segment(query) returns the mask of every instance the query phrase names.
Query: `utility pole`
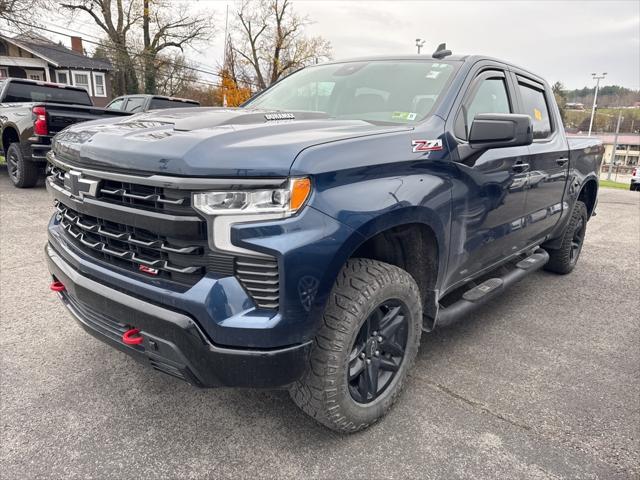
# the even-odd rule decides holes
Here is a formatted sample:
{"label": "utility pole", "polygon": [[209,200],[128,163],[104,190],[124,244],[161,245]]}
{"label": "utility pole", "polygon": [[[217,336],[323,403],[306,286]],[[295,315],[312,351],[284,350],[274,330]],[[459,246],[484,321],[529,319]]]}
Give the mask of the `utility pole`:
{"label": "utility pole", "polygon": [[416,38],[416,42],[417,52],[419,55],[421,51],[421,49],[425,44],[425,40],[419,39],[421,38]]}
{"label": "utility pole", "polygon": [[621,122],[623,118],[621,114],[622,114],[622,110],[620,108],[619,112],[616,129],[614,139],[613,149],[612,151],[611,158],[608,171],[607,180],[611,179],[613,164],[615,160],[617,147],[618,143],[618,138],[620,126]]}
{"label": "utility pole", "polygon": [[596,80],[596,84],[594,97],[591,116],[588,134],[588,136],[591,136],[592,128],[594,120],[597,98],[599,87],[600,79],[604,79],[607,74],[608,73],[604,72],[600,75],[595,74],[597,73],[592,73],[592,78]]}
{"label": "utility pole", "polygon": [[229,72],[225,72],[228,67],[227,62],[227,48],[229,43],[228,34],[228,22],[229,6],[227,2],[226,8],[225,27],[225,31],[223,61],[223,67],[222,71],[223,75],[221,78],[222,102],[222,107],[227,107],[227,102],[225,81],[225,75],[229,75]]}

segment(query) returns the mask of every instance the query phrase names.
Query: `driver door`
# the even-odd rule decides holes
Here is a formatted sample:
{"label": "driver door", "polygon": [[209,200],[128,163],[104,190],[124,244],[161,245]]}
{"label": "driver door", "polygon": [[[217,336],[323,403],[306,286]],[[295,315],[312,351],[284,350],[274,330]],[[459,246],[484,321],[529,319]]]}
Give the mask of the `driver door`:
{"label": "driver door", "polygon": [[454,118],[453,137],[458,147],[451,146],[458,156],[454,164],[456,174],[454,179],[451,242],[448,273],[445,283],[448,287],[463,282],[494,265],[506,257],[524,248],[525,237],[524,233],[525,191],[528,167],[526,163],[529,153],[528,147],[523,146],[489,149],[481,153],[473,153],[468,147],[467,138],[475,115],[482,113],[513,113],[517,111],[513,86],[503,69],[491,69],[479,72],[469,85]]}

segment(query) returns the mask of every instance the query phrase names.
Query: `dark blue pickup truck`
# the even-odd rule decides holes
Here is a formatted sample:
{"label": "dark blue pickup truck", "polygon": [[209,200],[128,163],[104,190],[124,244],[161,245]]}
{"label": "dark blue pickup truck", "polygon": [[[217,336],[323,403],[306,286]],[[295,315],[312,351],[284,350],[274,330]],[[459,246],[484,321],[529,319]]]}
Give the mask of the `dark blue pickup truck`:
{"label": "dark blue pickup truck", "polygon": [[524,276],[542,267],[561,274],[570,273],[579,258],[588,219],[595,214],[602,147],[595,139],[567,140],[552,92],[546,82],[530,72],[498,60],[479,56],[455,56],[441,49],[431,56],[356,59],[304,68],[270,87],[240,108],[182,108],[73,125],[56,135],[49,157],[50,169],[47,185],[55,204],[46,251],[53,289],[86,331],[157,369],[201,387],[288,387],[296,404],[324,425],[339,431],[358,431],[380,418],[396,400],[416,356],[421,334],[462,318]]}

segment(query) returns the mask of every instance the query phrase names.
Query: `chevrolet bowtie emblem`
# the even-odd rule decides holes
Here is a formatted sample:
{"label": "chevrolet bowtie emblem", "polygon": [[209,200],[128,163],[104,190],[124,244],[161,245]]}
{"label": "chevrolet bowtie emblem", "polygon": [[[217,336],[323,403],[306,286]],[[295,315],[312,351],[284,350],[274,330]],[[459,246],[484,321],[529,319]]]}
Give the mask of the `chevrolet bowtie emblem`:
{"label": "chevrolet bowtie emblem", "polygon": [[99,183],[99,180],[92,180],[83,177],[81,172],[72,170],[64,174],[64,184],[66,189],[74,196],[82,198],[86,196],[96,196]]}

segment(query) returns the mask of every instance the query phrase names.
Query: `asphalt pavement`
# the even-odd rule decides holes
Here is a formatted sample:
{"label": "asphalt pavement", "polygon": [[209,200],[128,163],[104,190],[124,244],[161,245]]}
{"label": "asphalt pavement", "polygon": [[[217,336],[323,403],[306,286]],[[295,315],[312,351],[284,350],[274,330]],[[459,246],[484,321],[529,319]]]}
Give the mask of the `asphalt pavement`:
{"label": "asphalt pavement", "polygon": [[330,432],[301,413],[284,392],[228,389],[199,390],[141,365],[81,331],[51,292],[43,252],[52,204],[43,187],[21,191],[10,186],[5,169],[1,169],[0,184],[0,479],[251,478],[403,479],[468,478],[483,479],[640,478],[640,193],[602,189],[597,215],[588,225],[586,243],[577,269],[567,277],[537,271],[459,325],[423,337],[419,357],[404,394],[387,417],[366,431],[348,437]]}

